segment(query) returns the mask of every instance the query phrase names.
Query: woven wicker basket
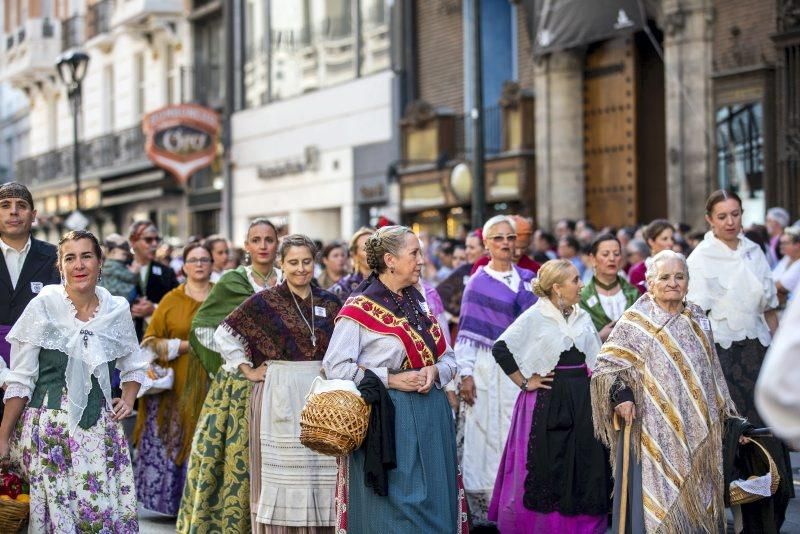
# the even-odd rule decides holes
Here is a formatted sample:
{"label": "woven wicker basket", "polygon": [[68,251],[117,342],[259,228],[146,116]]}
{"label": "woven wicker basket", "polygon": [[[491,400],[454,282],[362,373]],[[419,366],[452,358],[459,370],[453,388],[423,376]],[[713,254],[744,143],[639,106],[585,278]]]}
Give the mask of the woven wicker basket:
{"label": "woven wicker basket", "polygon": [[[735,506],[754,502],[764,498],[762,495],[751,494],[743,490],[739,487],[731,484],[730,489],[730,502],[731,506]],[[756,445],[761,451],[764,456],[767,460],[769,465],[769,472],[771,475],[771,482],[770,491],[773,496],[776,492],[781,479],[776,465],[773,459],[764,446],[754,439],[751,439],[750,442]],[[757,478],[755,475],[747,479]]]}
{"label": "woven wicker basket", "polygon": [[0,500],[0,532],[5,533],[16,533],[22,531],[28,522],[29,514],[30,504],[11,500]]}
{"label": "woven wicker basket", "polygon": [[301,435],[300,440],[303,445],[319,453],[330,456],[343,456],[349,454],[361,445],[366,435],[371,407],[361,397],[346,391],[336,390],[309,395],[300,416]]}

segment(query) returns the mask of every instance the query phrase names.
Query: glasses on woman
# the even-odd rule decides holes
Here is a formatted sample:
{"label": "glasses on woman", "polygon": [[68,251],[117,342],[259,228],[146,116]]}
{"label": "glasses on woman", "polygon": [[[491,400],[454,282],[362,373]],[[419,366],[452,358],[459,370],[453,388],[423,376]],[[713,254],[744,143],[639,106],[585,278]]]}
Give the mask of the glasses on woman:
{"label": "glasses on woman", "polygon": [[157,236],[150,236],[146,237],[142,237],[141,240],[149,244],[157,243],[161,242],[161,237]]}
{"label": "glasses on woman", "polygon": [[496,243],[501,243],[505,241],[511,242],[511,243],[515,242],[517,238],[517,234],[496,234],[486,238]]}
{"label": "glasses on woman", "polygon": [[214,261],[210,258],[202,257],[204,258],[193,258],[187,259],[185,263],[188,264],[199,264],[203,265],[206,264],[210,264]]}

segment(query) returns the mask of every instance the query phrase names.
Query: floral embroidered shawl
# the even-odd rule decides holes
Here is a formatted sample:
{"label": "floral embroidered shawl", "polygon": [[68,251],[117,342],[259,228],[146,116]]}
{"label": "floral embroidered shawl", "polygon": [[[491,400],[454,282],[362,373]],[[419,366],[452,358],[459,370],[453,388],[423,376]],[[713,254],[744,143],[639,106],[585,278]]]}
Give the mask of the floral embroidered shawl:
{"label": "floral embroidered shawl", "polygon": [[[428,308],[424,296],[414,287],[409,287],[403,290],[404,296],[400,307],[391,295],[389,289],[373,274],[356,289],[340,311],[339,317],[348,317],[367,329],[381,334],[394,336],[402,342],[406,350],[406,359],[403,369],[417,369],[434,364],[445,351],[447,346],[443,333],[436,319]],[[412,314],[419,314],[422,329],[416,330],[406,318]]]}
{"label": "floral embroidered shawl", "polygon": [[716,353],[708,319],[698,306],[688,302],[682,314],[670,315],[655,303],[649,294],[644,294],[622,316],[599,354],[591,381],[594,426],[597,437],[610,448],[612,464],[616,456],[617,437],[610,398],[611,389],[623,385],[633,390],[637,414],[631,434],[642,468],[642,490],[646,532],[694,532],[701,528],[715,533],[724,511],[723,495],[724,487],[721,442],[725,419],[736,414]]}

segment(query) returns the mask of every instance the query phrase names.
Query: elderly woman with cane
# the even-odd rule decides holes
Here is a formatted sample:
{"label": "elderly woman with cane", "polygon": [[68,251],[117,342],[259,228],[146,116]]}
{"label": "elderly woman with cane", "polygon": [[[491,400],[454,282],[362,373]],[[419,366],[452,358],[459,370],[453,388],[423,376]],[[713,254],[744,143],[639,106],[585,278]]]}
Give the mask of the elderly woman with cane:
{"label": "elderly woman with cane", "polygon": [[689,273],[684,256],[666,249],[648,260],[647,278],[648,290],[620,318],[598,356],[591,382],[593,417],[596,435],[612,450],[612,468],[615,474],[613,532],[718,532],[724,516],[724,485],[721,441],[726,419],[736,414],[716,352],[709,322],[701,307],[684,300],[688,289]]}

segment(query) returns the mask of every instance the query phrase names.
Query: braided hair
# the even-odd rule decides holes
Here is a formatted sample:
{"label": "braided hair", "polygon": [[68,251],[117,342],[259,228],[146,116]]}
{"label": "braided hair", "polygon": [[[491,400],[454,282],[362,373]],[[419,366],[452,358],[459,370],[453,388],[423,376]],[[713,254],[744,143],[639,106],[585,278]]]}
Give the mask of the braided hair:
{"label": "braided hair", "polygon": [[406,234],[413,234],[413,231],[408,227],[396,225],[381,227],[366,240],[365,247],[368,267],[374,272],[378,274],[384,273],[387,269],[384,256],[387,252],[397,257],[405,246],[405,238]]}

